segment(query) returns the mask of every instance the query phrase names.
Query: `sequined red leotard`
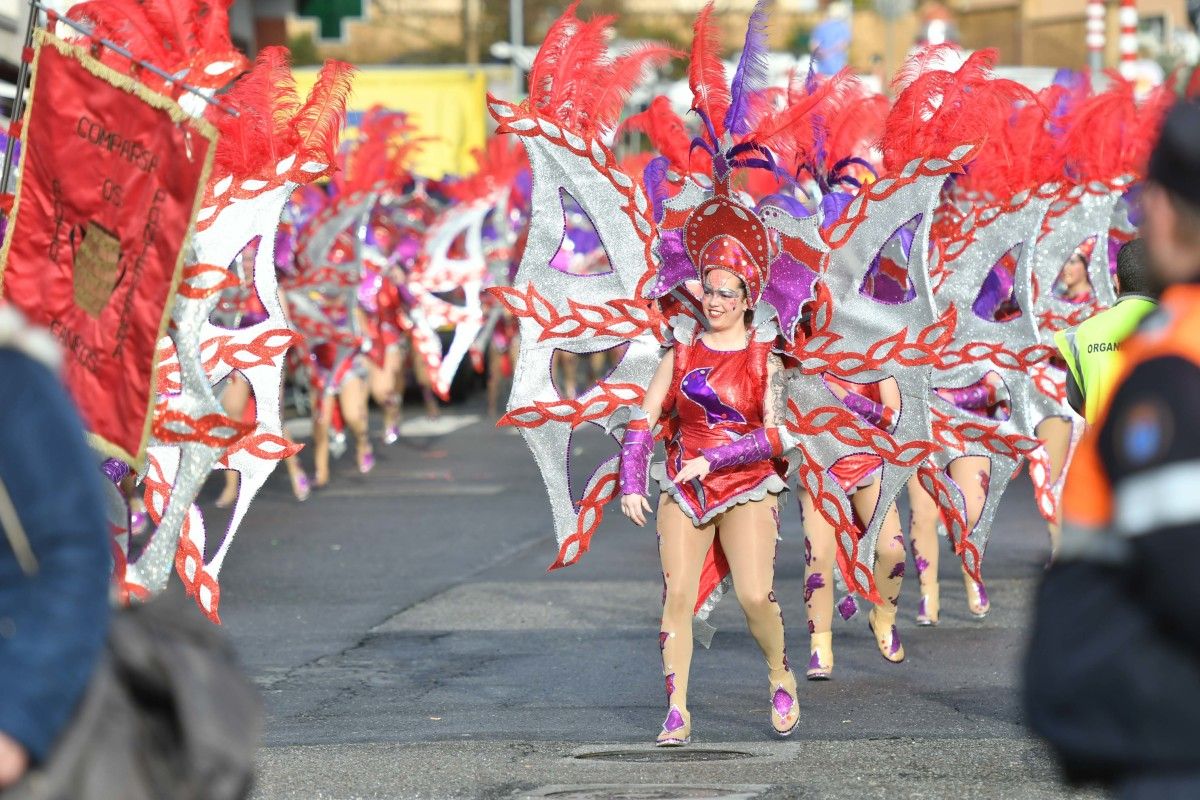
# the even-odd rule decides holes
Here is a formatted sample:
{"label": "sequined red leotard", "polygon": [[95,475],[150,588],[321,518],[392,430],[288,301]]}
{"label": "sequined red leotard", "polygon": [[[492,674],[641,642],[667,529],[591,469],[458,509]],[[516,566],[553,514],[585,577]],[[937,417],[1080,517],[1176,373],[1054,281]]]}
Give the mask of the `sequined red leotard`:
{"label": "sequined red leotard", "polygon": [[713,471],[702,479],[678,487],[671,480],[685,462],[700,455],[700,450],[725,444],[764,426],[763,409],[767,391],[767,361],[773,343],[751,341],[744,349],[733,351],[714,350],[697,338],[692,344],[676,343],[674,350],[674,367],[670,391],[663,405],[664,416],[669,415],[666,465],[655,464],[650,475],[657,479],[661,490],[669,493],[696,524],[704,524],[733,505],[784,491],[787,487],[782,478],[782,465],[774,461],[762,461]]}

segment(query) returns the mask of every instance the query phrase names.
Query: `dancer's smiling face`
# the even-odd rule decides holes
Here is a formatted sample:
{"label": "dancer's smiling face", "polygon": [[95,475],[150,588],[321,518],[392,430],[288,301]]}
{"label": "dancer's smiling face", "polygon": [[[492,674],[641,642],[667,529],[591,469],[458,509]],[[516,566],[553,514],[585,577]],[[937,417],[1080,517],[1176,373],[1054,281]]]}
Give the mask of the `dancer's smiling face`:
{"label": "dancer's smiling face", "polygon": [[703,283],[703,303],[704,311],[710,327],[714,331],[726,331],[745,324],[745,314],[748,309],[746,290],[741,278],[734,273],[724,269],[712,269],[706,273]]}

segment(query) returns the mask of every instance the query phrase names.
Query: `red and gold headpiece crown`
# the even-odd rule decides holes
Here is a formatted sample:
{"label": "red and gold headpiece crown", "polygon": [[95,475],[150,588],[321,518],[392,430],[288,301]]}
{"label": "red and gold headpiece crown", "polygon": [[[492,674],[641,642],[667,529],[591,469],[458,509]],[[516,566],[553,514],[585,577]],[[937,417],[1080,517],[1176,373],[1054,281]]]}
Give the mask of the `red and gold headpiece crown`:
{"label": "red and gold headpiece crown", "polygon": [[745,284],[751,308],[756,305],[768,280],[770,259],[768,231],[755,212],[727,195],[719,185],[717,194],[696,208],[687,218],[684,228],[684,244],[689,257],[702,280],[711,269],[725,269],[738,275]]}

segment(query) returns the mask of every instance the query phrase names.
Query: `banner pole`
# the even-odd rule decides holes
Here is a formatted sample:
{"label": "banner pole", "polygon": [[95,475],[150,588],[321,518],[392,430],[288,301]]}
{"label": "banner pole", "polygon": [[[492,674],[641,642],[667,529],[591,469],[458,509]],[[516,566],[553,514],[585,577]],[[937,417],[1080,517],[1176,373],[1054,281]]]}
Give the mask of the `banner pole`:
{"label": "banner pole", "polygon": [[[39,11],[37,0],[29,0],[29,10],[23,48],[21,55],[9,129],[11,132],[12,124],[19,124],[23,115],[26,84],[30,67],[30,60],[27,56],[32,45],[33,33]],[[0,175],[0,193],[8,193],[14,152],[16,142],[10,134],[4,155],[2,171]],[[0,212],[7,218],[8,212]]]}

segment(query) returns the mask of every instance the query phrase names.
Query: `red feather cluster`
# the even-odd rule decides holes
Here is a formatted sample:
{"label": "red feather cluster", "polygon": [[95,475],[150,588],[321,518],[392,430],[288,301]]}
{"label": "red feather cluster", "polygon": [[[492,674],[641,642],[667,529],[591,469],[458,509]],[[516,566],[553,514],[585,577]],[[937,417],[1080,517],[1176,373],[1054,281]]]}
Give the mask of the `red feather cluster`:
{"label": "red feather cluster", "polygon": [[692,138],[683,120],[674,112],[668,99],[661,95],[655,97],[647,109],[628,118],[623,126],[626,130],[640,132],[646,135],[653,150],[667,158],[673,171],[680,175],[687,175],[695,171],[707,173],[711,170],[711,157],[703,150],[691,150]]}
{"label": "red feather cluster", "polygon": [[[973,52],[957,70],[925,69],[932,56],[928,51],[917,54],[901,72],[896,86],[904,86],[887,118],[882,144],[886,169],[897,172],[914,158],[945,157],[957,146],[966,143],[976,144],[980,151],[987,146],[1006,148],[1003,140],[987,144],[990,138],[1002,136],[1001,129],[1007,126],[1015,108],[1038,103],[1033,91],[1013,81],[995,78],[991,71],[996,59],[996,51],[989,49]],[[939,59],[944,58],[945,50],[940,47],[933,52]]]}
{"label": "red feather cluster", "polygon": [[608,56],[608,41],[614,16],[600,16],[584,22],[574,14],[579,3],[575,0],[550,28],[530,71],[528,104],[541,115],[555,121],[565,128],[588,137],[600,135],[615,128],[625,103],[632,91],[645,77],[647,70],[660,67],[680,54],[663,44],[653,43],[641,45],[615,58]]}
{"label": "red feather cluster", "polygon": [[447,186],[444,193],[459,202],[468,202],[488,195],[503,187],[512,187],[518,175],[529,166],[523,146],[513,136],[494,136],[488,139],[485,150],[476,148],[473,152],[478,168],[476,172]]}
{"label": "red feather cluster", "polygon": [[1001,102],[985,107],[992,114],[988,133],[973,156],[966,173],[957,183],[960,189],[994,200],[1008,199],[1020,191],[1064,179],[1062,152],[1051,132],[1051,113],[1060,93],[1055,86],[1034,96],[1006,106]]}
{"label": "red feather cluster", "polygon": [[341,62],[331,61],[325,64],[307,101],[301,104],[291,70],[288,52],[284,47],[268,47],[261,51],[251,71],[238,80],[221,100],[239,113],[235,116],[221,112],[212,116],[220,134],[215,157],[214,178],[219,179],[231,174],[243,179],[263,173],[274,175],[276,165],[289,155],[296,154],[298,164],[314,162],[332,165],[338,136],[345,119],[346,102],[351,86],[353,68]]}
{"label": "red feather cluster", "polygon": [[852,155],[866,159],[870,149],[881,136],[887,107],[887,99],[872,92],[848,68],[829,78],[818,78],[811,90],[794,76],[787,90],[767,90],[754,99],[755,115],[759,122],[746,139],[767,147],[781,166],[791,175],[797,175],[804,167],[829,172],[842,159]]}
{"label": "red feather cluster", "polygon": [[724,65],[720,55],[721,39],[719,26],[713,20],[714,0],[709,0],[694,22],[693,39],[689,69],[689,86],[693,94],[693,110],[700,112],[709,120],[719,141],[725,132],[724,121],[731,102],[731,94]]}
{"label": "red feather cluster", "polygon": [[358,138],[344,147],[341,156],[341,170],[334,180],[339,194],[346,195],[361,191],[373,191],[389,184],[403,184],[408,181],[412,159],[430,138],[415,136],[417,130],[404,112],[389,111],[378,105],[365,112],[359,126]]}
{"label": "red feather cluster", "polygon": [[1174,98],[1166,87],[1159,87],[1140,103],[1136,99],[1133,85],[1114,71],[1109,73],[1110,85],[1105,91],[1082,100],[1063,117],[1062,125],[1065,130],[1060,143],[1063,159],[1070,175],[1079,182],[1096,181],[1106,182],[1121,177],[1139,178],[1144,177],[1151,149],[1157,138],[1162,121]]}
{"label": "red feather cluster", "polygon": [[[183,81],[202,88],[214,88],[227,84],[230,77],[244,71],[249,62],[233,45],[230,38],[228,12],[233,0],[85,0],[71,7],[67,18],[89,24],[95,36],[108,39],[130,51],[135,58],[148,62],[172,75],[184,72]],[[125,58],[106,48],[99,54],[102,60],[120,71],[126,71],[130,65]],[[163,78],[143,70],[138,78],[157,91],[168,92],[170,88]],[[220,62],[228,63],[229,67],[214,74],[207,73],[203,67]]]}

